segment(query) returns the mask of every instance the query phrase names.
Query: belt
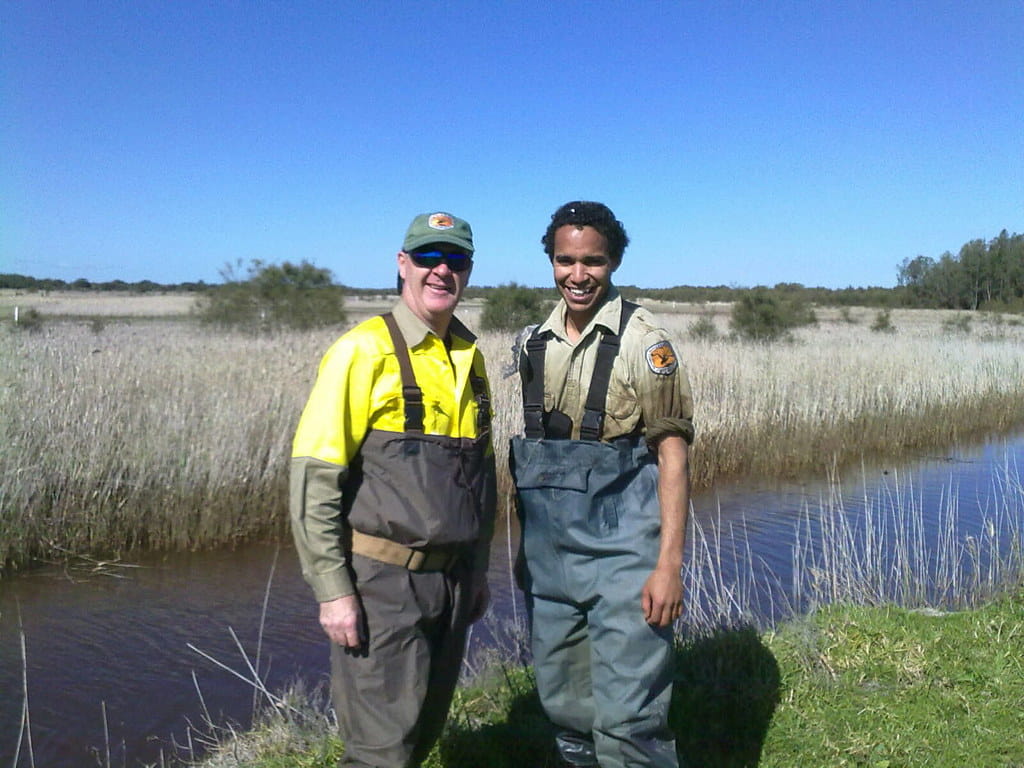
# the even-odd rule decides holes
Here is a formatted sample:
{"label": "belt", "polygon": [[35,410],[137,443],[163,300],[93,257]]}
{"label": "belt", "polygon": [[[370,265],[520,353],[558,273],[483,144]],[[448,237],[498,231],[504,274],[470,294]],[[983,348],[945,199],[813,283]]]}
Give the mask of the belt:
{"label": "belt", "polygon": [[351,534],[351,552],[383,562],[403,567],[411,571],[449,571],[459,560],[465,552],[465,547],[448,547],[429,550],[403,546],[387,539],[366,534],[352,529]]}

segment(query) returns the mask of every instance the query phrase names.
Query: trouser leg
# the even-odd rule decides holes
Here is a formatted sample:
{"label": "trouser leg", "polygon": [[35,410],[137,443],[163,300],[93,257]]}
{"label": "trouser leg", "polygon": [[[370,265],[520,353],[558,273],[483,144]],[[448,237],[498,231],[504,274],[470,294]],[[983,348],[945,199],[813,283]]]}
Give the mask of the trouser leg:
{"label": "trouser leg", "polygon": [[531,645],[538,690],[543,707],[550,720],[557,726],[587,733],[591,730],[594,716],[590,674],[590,641],[587,633],[586,616],[578,607],[570,603],[548,600],[534,596],[532,600],[531,623],[532,628]]}
{"label": "trouser leg", "polygon": [[595,766],[591,736],[594,714],[590,667],[591,652],[585,611],[574,603],[529,596],[532,632],[531,642],[538,692],[545,712],[551,721],[561,732],[556,739],[556,745],[563,760],[570,765]]}
{"label": "trouser leg", "polygon": [[339,764],[347,768],[404,768],[417,765],[431,748],[444,725],[461,662],[465,631],[464,590],[442,573],[410,573],[405,569],[354,556],[353,567],[366,618],[369,638],[365,653],[351,653],[334,644],[331,650],[332,698],[346,750]]}
{"label": "trouser leg", "polygon": [[667,722],[672,689],[674,656],[671,628],[655,628],[644,622],[639,596],[611,595],[599,600],[592,610],[590,627],[593,656],[592,676],[595,716],[593,731],[597,756],[602,768],[678,768],[674,737]]}
{"label": "trouser leg", "polygon": [[444,621],[439,621],[432,636],[432,651],[427,689],[418,724],[419,733],[410,764],[416,767],[425,759],[440,736],[446,723],[454,693],[460,676],[471,610],[472,592],[467,573],[466,578],[446,581],[450,589],[451,610]]}

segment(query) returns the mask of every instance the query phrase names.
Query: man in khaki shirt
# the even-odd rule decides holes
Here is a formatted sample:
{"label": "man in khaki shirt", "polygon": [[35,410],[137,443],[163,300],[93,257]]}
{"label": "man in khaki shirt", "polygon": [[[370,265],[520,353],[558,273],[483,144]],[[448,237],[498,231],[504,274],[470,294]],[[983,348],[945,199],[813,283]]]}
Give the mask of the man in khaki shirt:
{"label": "man in khaki shirt", "polygon": [[693,438],[692,395],[670,335],[643,309],[622,299],[611,282],[629,239],[613,213],[601,203],[577,201],[558,208],[542,240],[562,298],[547,320],[530,335],[520,360],[526,434],[512,439],[511,453],[522,527],[523,584],[531,619],[531,640],[538,687],[546,713],[560,731],[556,741],[562,763],[573,766],[677,768],[674,739],[667,722],[672,679],[672,624],[681,615],[683,603],[682,563],[689,498],[687,449]]}

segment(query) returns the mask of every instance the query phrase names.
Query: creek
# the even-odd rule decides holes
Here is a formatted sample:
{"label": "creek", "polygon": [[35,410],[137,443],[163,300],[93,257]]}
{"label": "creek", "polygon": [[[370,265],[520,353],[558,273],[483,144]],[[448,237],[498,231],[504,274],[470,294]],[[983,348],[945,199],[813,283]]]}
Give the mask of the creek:
{"label": "creek", "polygon": [[[246,726],[253,710],[253,689],[210,659],[250,677],[249,663],[272,692],[299,678],[314,687],[327,679],[328,649],[316,619],[316,608],[289,544],[254,544],[232,551],[139,557],[129,564],[80,562],[0,579],[0,766],[30,766],[22,722],[26,683],[34,766],[131,766],[157,762],[187,740],[189,722],[200,727],[207,712],[217,724],[231,722]],[[814,532],[813,518],[825,499],[841,497],[845,515],[855,518],[873,500],[906,493],[918,501],[926,521],[938,521],[940,509],[955,503],[957,536],[977,536],[1002,495],[1010,491],[1019,497],[1009,507],[1017,532],[1024,526],[1018,466],[1024,465],[1023,433],[895,465],[865,465],[830,481],[767,482],[724,485],[693,499],[694,521],[704,542],[708,542],[722,582],[739,581],[754,561],[758,570],[751,596],[758,619],[767,624],[785,614],[784,606],[802,607],[792,594],[795,539]],[[489,575],[495,621],[478,623],[470,643],[479,649],[503,640],[491,630],[524,616],[523,599],[511,583],[508,557],[518,541],[516,529],[499,522]],[[1006,489],[1007,466],[1016,480],[1016,490]],[[20,759],[14,762],[21,732]]]}

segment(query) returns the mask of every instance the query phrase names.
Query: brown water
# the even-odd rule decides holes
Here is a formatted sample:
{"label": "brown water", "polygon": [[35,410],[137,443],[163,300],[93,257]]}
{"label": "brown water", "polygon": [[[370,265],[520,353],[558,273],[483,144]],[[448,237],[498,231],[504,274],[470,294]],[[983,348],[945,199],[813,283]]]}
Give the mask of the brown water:
{"label": "brown water", "polygon": [[[29,766],[29,747],[21,727],[24,675],[27,679],[32,754],[35,767],[108,765],[129,766],[156,761],[186,741],[187,722],[202,723],[204,705],[215,721],[247,724],[253,708],[252,688],[198,653],[190,645],[249,677],[247,658],[272,691],[299,677],[314,685],[326,680],[328,649],[316,619],[316,606],[301,576],[291,545],[263,544],[232,551],[139,559],[130,566],[49,568],[0,581],[0,766]],[[791,582],[793,533],[809,505],[833,490],[820,482],[723,487],[694,500],[695,516],[705,533],[720,532],[720,568],[727,578],[747,567],[750,556],[773,576],[760,580],[765,592],[756,596],[764,621],[772,621],[786,600],[786,584]],[[930,508],[946,502],[952,492],[960,498],[960,523],[968,533],[993,504],[993,481],[1007,461],[1024,464],[1024,435],[902,466],[866,468],[844,480],[851,515],[864,499],[886,493],[898,477],[911,480],[923,505]],[[517,531],[498,529],[490,577],[494,613],[503,620],[523,617],[522,596],[512,587],[508,565],[509,540],[517,542]],[[494,623],[474,628],[473,645],[495,644]],[[14,762],[21,732],[20,759]],[[263,601],[268,607],[261,627]]]}

